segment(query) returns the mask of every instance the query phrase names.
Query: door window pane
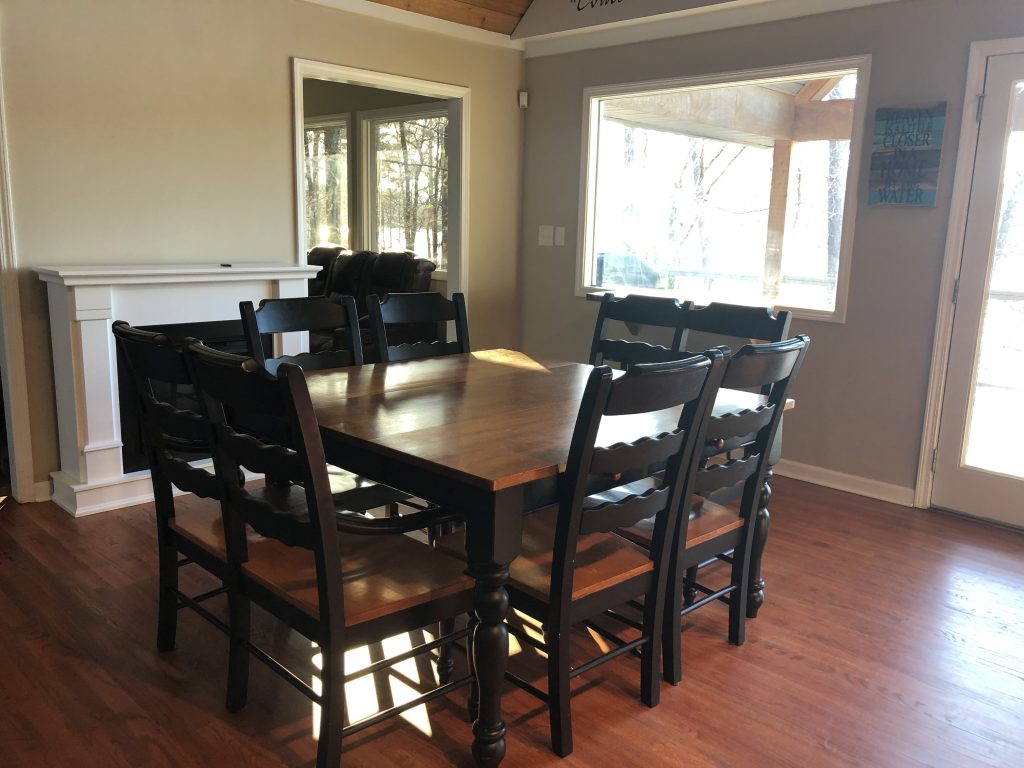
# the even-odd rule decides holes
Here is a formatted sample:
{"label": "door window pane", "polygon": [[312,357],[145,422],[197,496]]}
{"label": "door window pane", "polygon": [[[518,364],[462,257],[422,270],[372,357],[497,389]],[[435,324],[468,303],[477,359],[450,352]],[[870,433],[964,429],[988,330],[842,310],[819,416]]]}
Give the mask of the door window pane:
{"label": "door window pane", "polygon": [[348,129],[345,121],[332,124],[312,127],[308,125],[305,130],[304,157],[305,220],[306,248],[321,244],[349,245]]}

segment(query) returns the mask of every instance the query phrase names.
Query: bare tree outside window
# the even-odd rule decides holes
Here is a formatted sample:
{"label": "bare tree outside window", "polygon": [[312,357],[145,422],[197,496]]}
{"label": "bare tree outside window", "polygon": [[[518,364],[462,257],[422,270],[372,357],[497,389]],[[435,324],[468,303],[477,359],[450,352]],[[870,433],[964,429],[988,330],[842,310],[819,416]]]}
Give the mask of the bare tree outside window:
{"label": "bare tree outside window", "polygon": [[716,301],[801,308],[827,313],[835,311],[844,240],[843,218],[846,205],[857,74],[855,68],[836,71],[627,93],[591,97],[591,162],[587,164],[588,188],[584,290],[598,288],[662,292],[701,303]]}
{"label": "bare tree outside window", "polygon": [[448,120],[445,115],[375,121],[373,133],[375,143],[376,173],[376,223],[377,247],[381,250],[410,250],[435,262],[443,270],[447,262],[447,224],[448,171],[447,142]]}
{"label": "bare tree outside window", "polygon": [[337,121],[330,124],[307,126],[304,132],[304,175],[306,248],[321,244],[349,245],[350,234],[349,230],[348,127],[345,121]]}

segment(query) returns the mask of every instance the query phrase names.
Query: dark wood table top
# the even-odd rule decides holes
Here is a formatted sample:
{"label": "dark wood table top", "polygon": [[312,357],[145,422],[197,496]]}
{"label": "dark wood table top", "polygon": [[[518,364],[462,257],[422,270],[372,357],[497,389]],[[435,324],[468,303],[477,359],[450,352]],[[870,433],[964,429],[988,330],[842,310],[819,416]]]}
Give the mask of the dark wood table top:
{"label": "dark wood table top", "polygon": [[[564,466],[579,406],[592,366],[553,360],[535,359],[519,352],[499,349],[389,364],[373,364],[347,369],[308,372],[306,376],[318,421],[335,439],[350,440],[353,449],[371,447],[383,456],[391,456],[445,478],[493,492],[557,475]],[[653,426],[623,419],[603,430],[598,440],[606,444],[629,438]],[[720,394],[715,410],[725,412],[758,405],[758,395],[728,390]],[[665,426],[671,425],[671,415],[665,417]]]}

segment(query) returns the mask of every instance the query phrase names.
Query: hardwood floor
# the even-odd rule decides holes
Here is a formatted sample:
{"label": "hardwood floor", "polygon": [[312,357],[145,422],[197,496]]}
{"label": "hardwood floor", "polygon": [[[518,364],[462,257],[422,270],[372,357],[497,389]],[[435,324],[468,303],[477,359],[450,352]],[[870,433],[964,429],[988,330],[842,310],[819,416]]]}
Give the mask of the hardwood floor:
{"label": "hardwood floor", "polygon": [[[510,732],[505,766],[790,766],[797,768],[840,766],[961,768],[1024,765],[1024,534],[946,515],[903,508],[785,479],[775,480],[772,533],[765,559],[767,602],[740,648],[727,645],[725,607],[710,606],[691,616],[684,634],[684,681],[679,687],[663,687],[661,706],[649,711],[638,702],[638,661],[623,657],[587,675],[572,703],[577,750],[563,762],[549,752],[546,711],[523,692],[507,686],[504,702]],[[0,762],[5,766],[288,766],[312,764],[310,703],[254,661],[249,705],[237,715],[224,710],[226,639],[192,612],[180,613],[177,651],[156,652],[156,567],[153,513],[147,505],[75,520],[51,504],[21,505],[8,501],[0,509]],[[432,736],[399,719],[357,735],[346,745],[345,766],[468,766],[469,725],[464,720],[464,695],[432,704],[420,721]],[[256,630],[277,652],[301,661],[309,656],[309,646],[266,619]]]}

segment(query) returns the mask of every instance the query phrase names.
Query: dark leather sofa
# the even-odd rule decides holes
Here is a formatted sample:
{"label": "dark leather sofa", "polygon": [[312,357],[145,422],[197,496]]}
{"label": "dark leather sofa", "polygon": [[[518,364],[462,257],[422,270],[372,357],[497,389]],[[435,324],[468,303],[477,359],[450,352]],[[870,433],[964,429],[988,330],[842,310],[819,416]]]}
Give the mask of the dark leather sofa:
{"label": "dark leather sofa", "polygon": [[430,290],[431,276],[437,266],[431,261],[417,256],[410,251],[394,252],[351,251],[338,246],[316,246],[307,253],[307,263],[322,265],[321,271],[309,281],[309,295],[329,295],[337,293],[354,296],[361,315],[366,313],[365,300],[369,294],[383,295],[389,293],[421,292]]}
{"label": "dark leather sofa", "polygon": [[[307,263],[321,265],[322,269],[309,283],[309,296],[340,294],[354,296],[360,317],[366,319],[366,297],[372,294],[380,296],[390,293],[424,292],[430,290],[431,277],[436,268],[436,264],[409,251],[393,252],[352,251],[339,246],[316,246],[307,252]],[[437,337],[438,329],[434,326],[411,325],[393,329],[394,338],[400,341],[432,340]],[[317,350],[332,348],[338,341],[327,334],[314,332],[310,336],[310,349]],[[364,325],[363,338],[364,356],[368,363],[374,361],[377,356],[368,331]]]}

